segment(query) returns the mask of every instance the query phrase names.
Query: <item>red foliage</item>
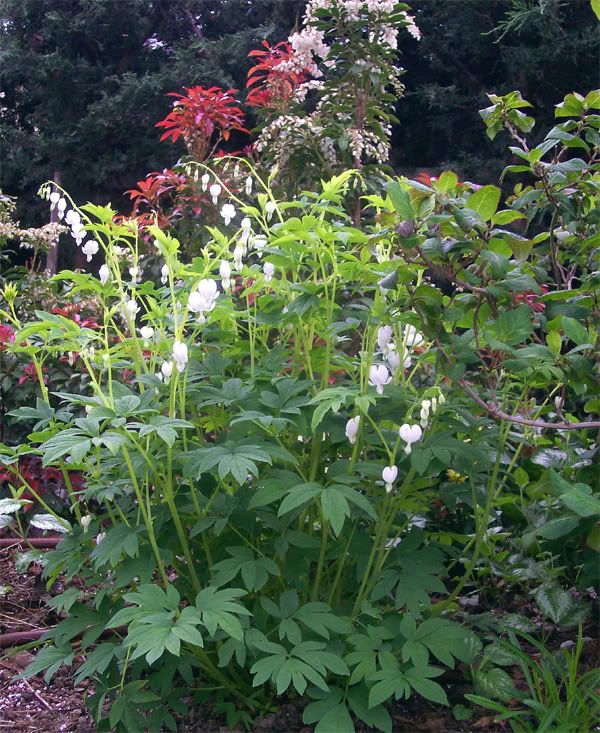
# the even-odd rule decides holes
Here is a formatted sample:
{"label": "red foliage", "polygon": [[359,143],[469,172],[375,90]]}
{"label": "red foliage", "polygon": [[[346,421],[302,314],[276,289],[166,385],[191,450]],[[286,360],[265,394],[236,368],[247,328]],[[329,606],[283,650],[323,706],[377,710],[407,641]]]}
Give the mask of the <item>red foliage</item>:
{"label": "red foliage", "polygon": [[[61,470],[54,467],[43,467],[41,457],[35,456],[24,456],[19,459],[17,470],[24,480],[38,495],[43,496],[50,492],[56,497],[65,501],[68,497],[67,487]],[[6,467],[0,464],[0,490],[5,483],[17,488],[22,484],[18,478]],[[84,483],[82,475],[79,471],[69,471],[68,474],[73,490],[77,492],[84,488]],[[20,498],[34,501],[35,497],[25,489]],[[25,510],[30,509],[32,505],[25,505]]]}
{"label": "red foliage", "polygon": [[5,349],[7,345],[14,342],[14,329],[9,325],[4,325],[0,324],[0,350]]}
{"label": "red foliage", "polygon": [[190,154],[198,161],[206,160],[212,149],[217,146],[221,140],[228,140],[232,130],[248,132],[244,125],[244,114],[234,97],[236,90],[232,89],[224,91],[218,87],[206,88],[199,86],[185,88],[186,95],[171,92],[168,96],[176,97],[171,113],[155,125],[166,129],[160,140],[171,139],[173,143],[182,137]]}
{"label": "red foliage", "polygon": [[246,101],[248,105],[256,107],[270,107],[282,111],[287,108],[298,86],[308,80],[310,76],[308,70],[296,71],[286,70],[286,64],[292,60],[292,49],[290,44],[286,42],[281,42],[272,47],[266,40],[261,43],[265,50],[258,49],[250,52],[247,56],[258,60],[258,63],[249,70],[247,82],[248,95]]}
{"label": "red foliage", "polygon": [[[19,377],[18,382],[19,387],[29,380],[34,382],[38,382],[38,375],[34,364],[35,363],[31,362],[22,368],[23,374]],[[46,375],[47,371],[46,367],[42,367],[42,372],[44,383],[47,383]]]}
{"label": "red foliage", "polygon": [[[514,297],[514,301],[517,303],[526,303],[535,312],[544,312],[545,308],[545,304],[542,302],[538,302],[539,295],[532,291],[518,292]],[[548,293],[548,287],[544,285],[540,285],[543,294]]]}

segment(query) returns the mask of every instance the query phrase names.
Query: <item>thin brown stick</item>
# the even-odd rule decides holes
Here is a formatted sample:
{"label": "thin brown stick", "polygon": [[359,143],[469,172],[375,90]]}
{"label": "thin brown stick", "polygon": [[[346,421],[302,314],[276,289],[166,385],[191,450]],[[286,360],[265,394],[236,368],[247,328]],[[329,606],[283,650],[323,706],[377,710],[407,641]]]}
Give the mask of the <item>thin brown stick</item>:
{"label": "thin brown stick", "polygon": [[559,430],[563,431],[583,429],[600,429],[600,421],[572,422],[565,422],[553,423],[543,420],[526,418],[518,415],[511,415],[502,410],[497,403],[487,402],[480,397],[465,380],[458,380],[458,383],[466,394],[489,414],[496,419],[525,425],[542,429]]}

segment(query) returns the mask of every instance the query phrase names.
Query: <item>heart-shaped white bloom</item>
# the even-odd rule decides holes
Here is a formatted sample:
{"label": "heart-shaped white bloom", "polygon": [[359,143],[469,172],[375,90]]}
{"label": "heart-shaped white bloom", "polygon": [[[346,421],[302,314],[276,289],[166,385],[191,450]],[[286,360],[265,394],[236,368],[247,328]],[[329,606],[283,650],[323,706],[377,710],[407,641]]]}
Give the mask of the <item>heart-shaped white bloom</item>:
{"label": "heart-shaped white bloom", "polygon": [[396,480],[398,475],[398,468],[395,466],[388,466],[383,469],[382,474],[382,478],[385,483],[386,492],[389,493],[393,490],[393,484]]}
{"label": "heart-shaped white bloom", "polygon": [[369,374],[369,384],[376,387],[377,394],[383,394],[383,389],[385,385],[389,384],[391,380],[391,376],[386,366],[382,365],[372,365]]}
{"label": "heart-shaped white bloom", "polygon": [[347,421],[345,430],[345,434],[350,443],[351,444],[355,444],[360,422],[360,416],[356,416]]}
{"label": "heart-shaped white bloom", "polygon": [[272,216],[277,207],[276,203],[270,200],[266,202],[265,206],[265,210],[267,218],[269,220]]}
{"label": "heart-shaped white bloom", "polygon": [[233,257],[234,261],[234,265],[237,271],[241,271],[243,266],[243,257],[245,253],[245,249],[243,245],[238,245],[234,248]]}
{"label": "heart-shaped white bloom", "polygon": [[167,264],[164,264],[161,269],[161,282],[163,285],[167,283],[169,278],[169,268]]}
{"label": "heart-shaped white bloom", "polygon": [[250,196],[252,192],[253,182],[252,176],[248,176],[245,181],[245,189],[246,195]]}
{"label": "heart-shaped white bloom", "polygon": [[60,193],[56,191],[55,191],[50,194],[50,201],[52,205],[56,205],[59,202],[60,198]]}
{"label": "heart-shaped white bloom", "polygon": [[72,227],[78,227],[81,223],[81,218],[79,214],[76,210],[69,210],[66,215],[65,220],[66,224]]}
{"label": "heart-shaped white bloom", "polygon": [[249,217],[244,217],[241,222],[241,228],[243,231],[248,232],[251,230],[251,221]]}
{"label": "heart-shaped white bloom", "polygon": [[125,311],[127,316],[133,319],[136,315],[139,310],[139,307],[134,299],[131,299],[125,302]]}
{"label": "heart-shaped white bloom", "polygon": [[220,211],[220,215],[224,220],[226,226],[234,219],[236,215],[236,211],[234,206],[229,203],[225,203],[222,207]]}
{"label": "heart-shaped white bloom", "polygon": [[169,380],[172,374],[173,370],[173,361],[165,362],[161,365],[161,374],[165,381]]}
{"label": "heart-shaped white bloom", "polygon": [[213,204],[217,205],[218,197],[222,190],[220,185],[215,183],[210,186],[209,191],[210,194],[212,199]]}
{"label": "heart-shaped white bloom", "polygon": [[63,219],[67,205],[67,203],[65,199],[64,198],[60,198],[57,205],[59,219]]}
{"label": "heart-shaped white bloom", "polygon": [[201,178],[201,183],[202,191],[206,191],[207,190],[210,177],[208,173],[204,173]]}
{"label": "heart-shaped white bloom", "polygon": [[378,346],[381,352],[385,354],[390,350],[390,345],[393,335],[393,331],[392,326],[386,325],[378,328],[377,340]]}
{"label": "heart-shaped white bloom", "polygon": [[263,251],[267,244],[267,240],[266,236],[262,235],[258,235],[254,237],[254,248],[256,249],[258,257],[262,257]]}
{"label": "heart-shaped white bloom", "polygon": [[185,370],[188,359],[188,348],[186,344],[180,341],[175,341],[173,345],[172,353],[175,361],[176,366],[179,372],[183,372]]}
{"label": "heart-shaped white bloom", "polygon": [[406,444],[405,451],[408,455],[411,452],[412,444],[418,442],[422,436],[422,428],[417,424],[410,425],[405,423],[399,428],[399,436]]}
{"label": "heart-shaped white bloom", "polygon": [[275,266],[271,263],[265,263],[263,267],[263,271],[265,278],[265,282],[269,283],[272,279],[275,271]]}
{"label": "heart-shaped white bloom", "polygon": [[83,517],[82,515],[80,522],[83,529],[84,533],[87,533],[89,527],[92,520],[92,516],[90,515],[84,515]]}
{"label": "heart-shaped white bloom", "polygon": [[188,299],[188,309],[193,312],[199,314],[199,320],[204,321],[204,314],[213,310],[215,306],[215,302],[218,296],[218,287],[216,281],[212,279],[204,279],[199,282],[196,290],[191,292]]}
{"label": "heart-shaped white bloom", "polygon": [[106,284],[109,279],[110,275],[110,271],[107,265],[105,264],[104,264],[100,267],[99,272],[99,277],[102,284]]}
{"label": "heart-shaped white bloom", "polygon": [[409,324],[406,327],[404,331],[404,342],[408,347],[412,347],[419,346],[424,343],[424,338],[422,334],[413,326]]}
{"label": "heart-shaped white bloom", "polygon": [[154,329],[150,326],[144,326],[140,328],[140,334],[144,340],[145,347],[147,346],[154,335]]}

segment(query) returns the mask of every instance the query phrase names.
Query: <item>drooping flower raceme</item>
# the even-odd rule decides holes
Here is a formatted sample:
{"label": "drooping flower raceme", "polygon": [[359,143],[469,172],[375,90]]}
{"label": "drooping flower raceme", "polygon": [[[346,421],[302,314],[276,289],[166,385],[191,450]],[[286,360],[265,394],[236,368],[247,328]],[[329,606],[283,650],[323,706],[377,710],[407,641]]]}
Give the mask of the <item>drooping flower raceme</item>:
{"label": "drooping flower raceme", "polygon": [[355,416],[347,421],[345,430],[345,434],[347,438],[352,445],[356,443],[357,434],[359,429],[360,416]]}
{"label": "drooping flower raceme", "polygon": [[265,278],[265,282],[269,283],[272,279],[275,271],[275,266],[271,263],[265,263],[263,267],[263,271]]}
{"label": "drooping flower raceme", "polygon": [[180,373],[184,371],[186,367],[188,360],[188,348],[186,344],[180,341],[174,341],[173,348],[172,352],[175,363],[177,369]]}
{"label": "drooping flower raceme", "polygon": [[91,262],[93,256],[98,253],[99,247],[98,243],[94,240],[89,240],[83,245],[82,250],[86,257],[87,262]]}
{"label": "drooping flower raceme", "polygon": [[372,365],[369,372],[369,384],[376,387],[376,390],[379,395],[383,394],[384,385],[385,386],[391,382],[391,376],[386,366],[382,365]]}
{"label": "drooping flower raceme", "polygon": [[393,485],[397,478],[398,474],[398,468],[395,466],[388,466],[383,469],[382,474],[382,478],[385,483],[386,492],[389,494],[393,489]]}
{"label": "drooping flower raceme", "polygon": [[204,279],[199,282],[197,288],[190,293],[188,300],[188,309],[193,312],[198,314],[198,318],[200,322],[205,321],[205,314],[213,310],[218,296],[218,287],[216,281],[212,279]]}
{"label": "drooping flower raceme", "polygon": [[410,454],[412,449],[412,444],[418,442],[422,436],[422,428],[417,424],[410,425],[405,423],[399,428],[399,436],[406,444],[404,450],[406,454]]}
{"label": "drooping flower raceme", "polygon": [[224,220],[226,226],[235,218],[236,214],[235,208],[232,204],[228,203],[223,205],[220,211],[220,215]]}
{"label": "drooping flower raceme", "polygon": [[209,191],[210,194],[212,199],[212,203],[216,205],[218,201],[218,196],[220,195],[221,191],[222,190],[220,185],[215,183],[210,186]]}

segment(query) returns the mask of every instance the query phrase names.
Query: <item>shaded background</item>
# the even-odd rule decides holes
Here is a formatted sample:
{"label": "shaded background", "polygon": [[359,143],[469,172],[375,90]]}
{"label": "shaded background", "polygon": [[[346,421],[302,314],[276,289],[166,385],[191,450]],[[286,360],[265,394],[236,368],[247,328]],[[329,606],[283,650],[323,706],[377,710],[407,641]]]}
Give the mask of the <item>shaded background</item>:
{"label": "shaded background", "polygon": [[[150,172],[172,165],[184,148],[159,142],[159,132],[153,125],[171,109],[166,93],[196,84],[243,88],[249,64],[246,54],[265,38],[275,42],[286,38],[301,21],[305,0],[0,0],[0,189],[19,198],[19,216],[25,226],[46,222],[48,208],[37,200],[36,191],[42,181],[57,176],[77,201],[113,202],[116,208],[126,212],[131,207],[122,192]],[[489,142],[476,110],[487,104],[486,92],[504,93],[517,88],[535,105],[540,133],[553,122],[553,106],[569,91],[587,92],[599,84],[599,27],[587,0],[416,0],[411,4],[424,38],[419,43],[403,33],[401,48],[407,94],[396,106],[401,123],[393,135],[392,165],[400,172],[448,166],[477,181],[493,180],[506,162],[505,141]]]}

